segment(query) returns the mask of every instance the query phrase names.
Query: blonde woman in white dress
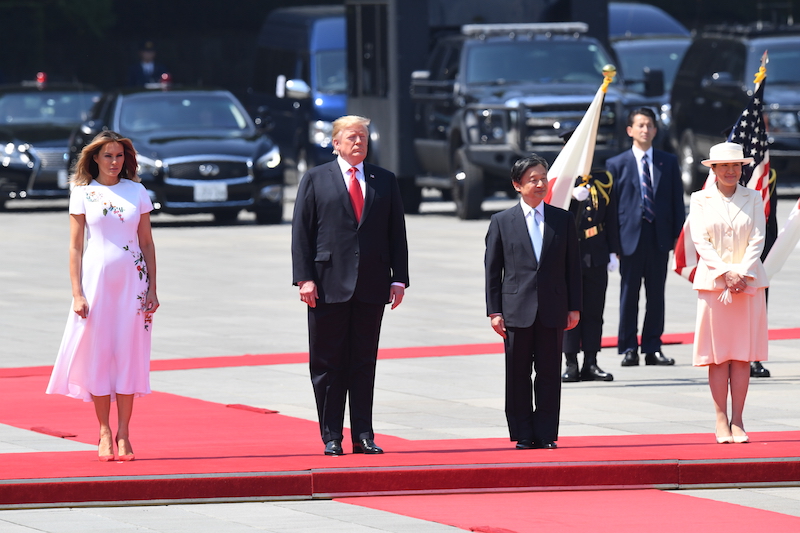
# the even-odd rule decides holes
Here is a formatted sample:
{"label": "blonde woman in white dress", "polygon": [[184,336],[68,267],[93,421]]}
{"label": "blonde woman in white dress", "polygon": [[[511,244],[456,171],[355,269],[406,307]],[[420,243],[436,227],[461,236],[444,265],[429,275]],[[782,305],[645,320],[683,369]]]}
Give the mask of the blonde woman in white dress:
{"label": "blonde woman in white dress", "polygon": [[[159,306],[156,290],[156,260],[149,213],[154,208],[136,173],[136,153],[130,140],[110,131],[104,131],[84,148],[76,164],[72,178],[73,188],[70,198],[70,275],[73,297],[72,308],[47,390],[48,394],[58,394],[93,402],[99,425],[98,457],[100,461],[122,460],[129,461],[135,459],[129,428],[134,398],[150,393],[149,372],[152,325],[152,315]],[[116,401],[118,419],[116,435],[112,431],[109,419],[111,401]]]}
{"label": "blonde woman in white dress", "polygon": [[[707,366],[710,387],[716,415],[715,437],[718,443],[745,443],[749,441],[742,419],[745,401],[749,385],[751,361],[766,361],[768,352],[768,331],[765,290],[769,283],[760,258],[764,246],[766,221],[760,193],[739,184],[743,164],[750,164],[753,160],[744,156],[741,145],[727,142],[712,146],[708,160],[701,162],[715,171],[716,183],[692,194],[689,219],[692,239],[700,257],[692,286],[698,291],[698,309],[693,358],[693,366]],[[728,395],[732,406],[728,417]]]}

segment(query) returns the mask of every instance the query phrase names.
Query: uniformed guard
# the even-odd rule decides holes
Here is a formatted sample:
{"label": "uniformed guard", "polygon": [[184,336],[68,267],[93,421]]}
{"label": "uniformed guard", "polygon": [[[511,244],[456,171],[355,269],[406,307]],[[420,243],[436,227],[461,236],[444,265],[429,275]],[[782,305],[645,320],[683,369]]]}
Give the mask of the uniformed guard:
{"label": "uniformed guard", "polygon": [[[611,193],[613,177],[604,170],[596,170],[589,176],[577,178],[569,209],[575,217],[580,244],[583,290],[583,311],[578,326],[564,333],[563,347],[566,363],[566,370],[562,376],[562,382],[593,381],[613,381],[613,375],[603,371],[597,364],[597,355],[601,348],[603,315],[608,278],[608,272],[616,270],[619,264],[618,256],[620,249],[615,201]],[[581,349],[584,353],[583,366],[578,372],[578,353]]]}

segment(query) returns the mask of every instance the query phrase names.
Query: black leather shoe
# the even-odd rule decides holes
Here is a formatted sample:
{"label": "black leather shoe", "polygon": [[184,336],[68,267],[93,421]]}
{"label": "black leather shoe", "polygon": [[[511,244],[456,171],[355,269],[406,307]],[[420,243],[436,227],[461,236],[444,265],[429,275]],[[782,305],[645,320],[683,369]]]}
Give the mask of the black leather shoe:
{"label": "black leather shoe", "polygon": [[534,443],[534,448],[539,449],[557,449],[557,444],[553,441],[540,441],[542,442],[538,442]]}
{"label": "black leather shoe", "polygon": [[[613,375],[602,370],[596,365],[591,365],[583,367],[580,373],[580,381],[613,381]],[[563,382],[563,376],[562,379]]]}
{"label": "black leather shoe", "polygon": [[635,350],[629,350],[624,353],[624,356],[620,366],[639,366],[639,356]]}
{"label": "black leather shoe", "polygon": [[661,351],[657,351],[652,353],[645,353],[645,365],[653,365],[670,366],[675,364],[675,360],[671,358],[664,356]]}
{"label": "black leather shoe", "polygon": [[580,381],[580,378],[577,363],[573,365],[568,363],[566,366],[566,371],[562,374],[561,379],[562,382],[576,382]]}
{"label": "black leather shoe", "polygon": [[331,456],[335,456],[344,455],[343,447],[340,440],[331,440],[326,443],[325,448],[325,455]]}
{"label": "black leather shoe", "polygon": [[520,440],[516,443],[516,449],[534,449],[535,447],[532,441],[533,440],[524,439]]}
{"label": "black leather shoe", "polygon": [[771,375],[768,369],[763,366],[761,362],[757,361],[751,361],[750,364],[750,376],[758,378],[769,378]]}
{"label": "black leather shoe", "polygon": [[385,452],[381,448],[376,445],[372,439],[362,439],[358,442],[353,443],[353,454],[382,454]]}

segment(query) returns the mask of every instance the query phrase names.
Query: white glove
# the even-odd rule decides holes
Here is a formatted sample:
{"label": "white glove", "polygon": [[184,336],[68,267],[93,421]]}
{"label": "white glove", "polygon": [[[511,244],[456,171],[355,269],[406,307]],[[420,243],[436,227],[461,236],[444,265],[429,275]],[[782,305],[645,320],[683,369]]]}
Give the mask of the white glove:
{"label": "white glove", "polygon": [[578,186],[573,189],[572,194],[573,198],[579,201],[582,201],[587,199],[589,195],[589,189],[584,186]]}
{"label": "white glove", "polygon": [[619,261],[617,255],[618,254],[610,253],[609,256],[609,261],[607,266],[607,270],[610,272],[616,271],[619,266]]}

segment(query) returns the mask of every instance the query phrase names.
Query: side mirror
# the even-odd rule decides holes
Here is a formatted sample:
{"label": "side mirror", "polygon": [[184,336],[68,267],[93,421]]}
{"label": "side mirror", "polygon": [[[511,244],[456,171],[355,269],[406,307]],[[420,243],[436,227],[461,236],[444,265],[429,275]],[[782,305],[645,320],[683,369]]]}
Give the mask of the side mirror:
{"label": "side mirror", "polygon": [[293,79],[291,80],[287,80],[285,86],[285,91],[286,97],[294,99],[308,99],[311,95],[311,89],[305,81],[298,79]]}
{"label": "side mirror", "polygon": [[663,95],[665,91],[664,74],[662,70],[645,68],[643,73],[644,75],[644,97],[655,97]]}

